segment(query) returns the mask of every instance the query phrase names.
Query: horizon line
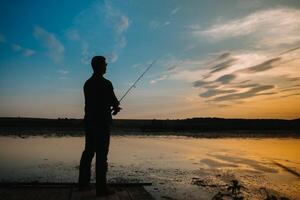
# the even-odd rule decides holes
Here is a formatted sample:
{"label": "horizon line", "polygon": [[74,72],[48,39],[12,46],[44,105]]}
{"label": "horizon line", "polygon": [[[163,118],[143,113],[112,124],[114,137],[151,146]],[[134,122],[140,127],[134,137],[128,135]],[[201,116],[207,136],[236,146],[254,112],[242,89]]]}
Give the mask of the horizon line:
{"label": "horizon line", "polygon": [[[288,120],[286,121],[300,120],[300,116],[297,118],[290,119],[282,118],[233,118],[215,117],[200,117],[182,118],[167,118],[163,119],[151,118],[115,118],[112,120],[179,120],[198,119],[221,119],[232,120],[236,119],[243,120]],[[7,118],[12,118],[18,119],[16,118],[27,119],[39,119],[58,120],[82,120],[85,118],[79,118],[59,117],[55,118],[39,117],[23,117],[19,116],[15,117],[6,117],[0,116],[0,119]]]}

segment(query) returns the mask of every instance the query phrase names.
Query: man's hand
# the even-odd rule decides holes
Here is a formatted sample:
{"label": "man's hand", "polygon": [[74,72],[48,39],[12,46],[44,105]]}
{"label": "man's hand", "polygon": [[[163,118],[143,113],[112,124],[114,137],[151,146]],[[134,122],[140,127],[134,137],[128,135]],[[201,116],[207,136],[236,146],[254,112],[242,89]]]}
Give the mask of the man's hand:
{"label": "man's hand", "polygon": [[113,107],[112,111],[112,115],[117,115],[118,111],[119,113],[122,108],[118,106],[119,107]]}

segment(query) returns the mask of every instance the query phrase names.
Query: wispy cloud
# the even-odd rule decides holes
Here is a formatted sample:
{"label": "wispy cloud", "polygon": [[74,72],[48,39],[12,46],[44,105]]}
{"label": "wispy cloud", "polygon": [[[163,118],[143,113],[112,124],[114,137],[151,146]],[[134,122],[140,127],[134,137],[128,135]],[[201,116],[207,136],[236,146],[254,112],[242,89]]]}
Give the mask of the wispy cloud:
{"label": "wispy cloud", "polygon": [[109,1],[105,1],[105,15],[107,19],[112,25],[112,26],[117,34],[119,34],[119,35],[123,33],[129,28],[130,22],[129,18],[125,15],[119,10],[112,6],[112,5]]}
{"label": "wispy cloud", "polygon": [[215,82],[219,82],[223,84],[228,84],[229,83],[236,78],[236,75],[234,74],[227,74],[225,75],[224,75],[215,80]]}
{"label": "wispy cloud", "polygon": [[152,61],[147,61],[149,62],[141,63],[137,63],[131,66],[133,68],[143,68],[144,71],[144,68],[151,64]]}
{"label": "wispy cloud", "polygon": [[33,55],[34,53],[35,55],[35,51],[31,49],[25,48],[24,48],[21,46],[17,44],[12,44],[11,47],[13,51],[17,52],[21,52],[22,55],[26,57],[29,57]]}
{"label": "wispy cloud", "polygon": [[166,79],[168,78],[168,75],[164,74],[166,75],[163,75],[150,81],[151,84],[153,84]]}
{"label": "wispy cloud", "polygon": [[58,73],[62,75],[70,74],[69,73],[69,71],[68,70],[60,69],[62,70],[58,70]]}
{"label": "wispy cloud", "polygon": [[280,97],[286,98],[287,97],[296,96],[300,96],[300,93],[295,93],[291,94],[283,95]]}
{"label": "wispy cloud", "polygon": [[117,52],[116,51],[112,51],[112,52],[107,54],[106,56],[111,63],[113,63],[117,61],[119,56]]}
{"label": "wispy cloud", "polygon": [[[296,77],[282,76],[283,79],[290,82],[295,82],[300,81],[300,77]],[[295,85],[295,86],[300,87],[300,83],[299,85]]]}
{"label": "wispy cloud", "polygon": [[22,50],[22,47],[20,45],[16,44],[12,44],[11,46],[13,51],[18,52]]}
{"label": "wispy cloud", "polygon": [[226,69],[233,65],[233,64],[236,60],[237,59],[231,58],[230,59],[223,61],[220,63],[216,64],[216,65],[211,67],[212,71],[211,70],[210,74],[214,74],[213,73],[221,71]]}
{"label": "wispy cloud", "polygon": [[80,37],[78,30],[74,29],[71,29],[66,31],[66,35],[69,40],[76,41],[80,41],[81,38]]}
{"label": "wispy cloud", "polygon": [[177,7],[173,9],[170,12],[168,18],[164,20],[161,19],[157,20],[159,19],[154,19],[149,22],[149,27],[153,30],[169,26],[172,22],[172,19],[176,13],[178,13],[181,9],[181,7]]}
{"label": "wispy cloud", "polygon": [[215,98],[211,101],[226,101],[239,100],[254,97],[261,95],[265,95],[276,94],[275,92],[265,93],[262,92],[267,91],[272,89],[276,86],[272,85],[260,85],[258,86],[252,87],[252,88],[245,92],[242,92],[234,93],[235,91],[231,94],[223,95]]}
{"label": "wispy cloud", "polygon": [[300,49],[296,47],[275,52],[257,51],[240,51],[224,52],[218,53],[201,60],[178,60],[169,58],[169,61],[162,62],[166,70],[163,74],[151,81],[151,83],[156,83],[165,80],[176,80],[190,83],[199,90],[199,96],[209,103],[219,104],[219,102],[224,102],[228,105],[233,104],[240,103],[257,96],[270,96],[279,94],[282,88],[289,87],[295,83],[300,83],[300,78],[292,76],[297,72],[297,67],[300,63],[299,54]]}
{"label": "wispy cloud", "polygon": [[149,23],[149,27],[152,29],[156,29],[164,27],[169,25],[172,23],[169,21],[161,21],[163,22],[156,20],[151,20]]}
{"label": "wispy cloud", "polygon": [[232,89],[230,90],[213,89],[212,89],[208,89],[208,90],[200,94],[199,96],[204,97],[204,98],[216,96],[222,94],[235,93],[237,90]]}
{"label": "wispy cloud", "polygon": [[35,55],[35,51],[31,49],[24,49],[22,53],[25,57],[29,57],[33,55],[34,53]]}
{"label": "wispy cloud", "polygon": [[175,8],[170,12],[170,16],[174,15],[181,10],[181,7],[177,7]]}
{"label": "wispy cloud", "polygon": [[225,21],[215,24],[208,28],[204,29],[194,26],[192,33],[199,37],[206,36],[214,40],[221,40],[229,38],[245,36],[251,36],[256,41],[256,45],[263,46],[274,46],[284,44],[292,44],[296,42],[300,41],[300,10],[296,9],[288,8],[279,8],[275,9],[271,9],[259,11],[253,13],[247,16],[238,18],[233,20]]}
{"label": "wispy cloud", "polygon": [[91,53],[89,49],[89,44],[87,42],[83,41],[81,41],[81,63],[85,65],[91,64],[90,63],[90,59]]}
{"label": "wispy cloud", "polygon": [[131,22],[129,18],[129,17],[124,14],[118,9],[113,6],[110,1],[105,1],[104,9],[106,20],[110,23],[112,28],[113,28],[115,35],[115,39],[116,43],[114,47],[112,52],[108,53],[108,60],[113,63],[117,61],[119,56],[118,55],[120,50],[126,47],[127,43],[125,36],[125,33],[129,27]]}
{"label": "wispy cloud", "polygon": [[65,49],[63,45],[57,38],[55,35],[56,34],[51,33],[39,26],[35,26],[33,30],[33,35],[46,47],[48,51],[47,53],[48,55],[53,61],[58,62],[62,60],[64,56],[64,51]]}
{"label": "wispy cloud", "polygon": [[[216,79],[217,80],[209,81],[198,80],[194,82],[193,81],[193,86],[196,87],[201,87],[212,86],[212,84],[216,83],[227,84],[234,80],[237,76],[238,75],[232,74],[227,74],[222,76],[221,76]],[[210,88],[212,87],[207,87]]]}
{"label": "wispy cloud", "polygon": [[181,9],[181,7],[177,7],[170,11],[168,18],[167,16],[167,19],[163,20],[159,19],[158,21],[158,19],[154,19],[149,22],[149,27],[154,30],[155,29],[157,29],[169,26],[172,22],[171,22],[174,15],[180,11]]}
{"label": "wispy cloud", "polygon": [[272,58],[261,63],[247,68],[243,71],[247,72],[252,73],[265,71],[273,68],[274,67],[276,66],[274,65],[273,64],[281,60],[281,58],[279,57],[275,57],[277,58]]}
{"label": "wispy cloud", "polygon": [[69,79],[68,75],[70,72],[69,71],[64,69],[61,69],[56,72],[60,75],[59,76],[58,79],[63,80]]}
{"label": "wispy cloud", "polygon": [[[81,63],[85,65],[89,64],[92,57],[96,52],[101,54],[107,58],[107,61],[113,63],[117,61],[123,48],[127,47],[126,32],[130,26],[131,22],[128,16],[121,11],[112,1],[104,0],[106,1],[97,1],[91,4],[85,9],[80,12],[74,19],[74,25],[66,31],[66,36],[69,40],[76,41],[81,45]],[[103,42],[104,38],[102,32],[103,28],[107,28],[107,29],[105,34],[111,31],[113,33],[108,36],[106,36],[105,47],[98,44]]]}

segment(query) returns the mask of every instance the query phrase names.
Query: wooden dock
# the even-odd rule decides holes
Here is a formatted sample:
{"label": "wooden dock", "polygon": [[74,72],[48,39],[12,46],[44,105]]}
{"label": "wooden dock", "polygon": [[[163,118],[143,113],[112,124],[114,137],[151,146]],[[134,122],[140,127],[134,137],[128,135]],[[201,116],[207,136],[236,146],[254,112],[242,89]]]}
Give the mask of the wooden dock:
{"label": "wooden dock", "polygon": [[120,184],[112,184],[108,185],[115,191],[115,194],[109,196],[103,197],[96,197],[95,186],[96,185],[92,185],[92,189],[84,191],[79,191],[75,183],[0,183],[0,200],[154,200],[154,198],[145,190],[143,186],[150,185],[152,183]]}

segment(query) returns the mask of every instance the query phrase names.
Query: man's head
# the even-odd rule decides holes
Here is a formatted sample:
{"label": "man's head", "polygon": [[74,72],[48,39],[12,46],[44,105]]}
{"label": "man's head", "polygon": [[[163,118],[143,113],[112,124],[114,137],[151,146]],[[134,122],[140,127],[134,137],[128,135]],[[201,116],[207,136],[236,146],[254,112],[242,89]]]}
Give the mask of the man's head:
{"label": "man's head", "polygon": [[94,56],[91,61],[91,63],[94,73],[101,74],[102,74],[102,75],[106,73],[106,68],[107,64],[105,60],[105,57],[101,56]]}

